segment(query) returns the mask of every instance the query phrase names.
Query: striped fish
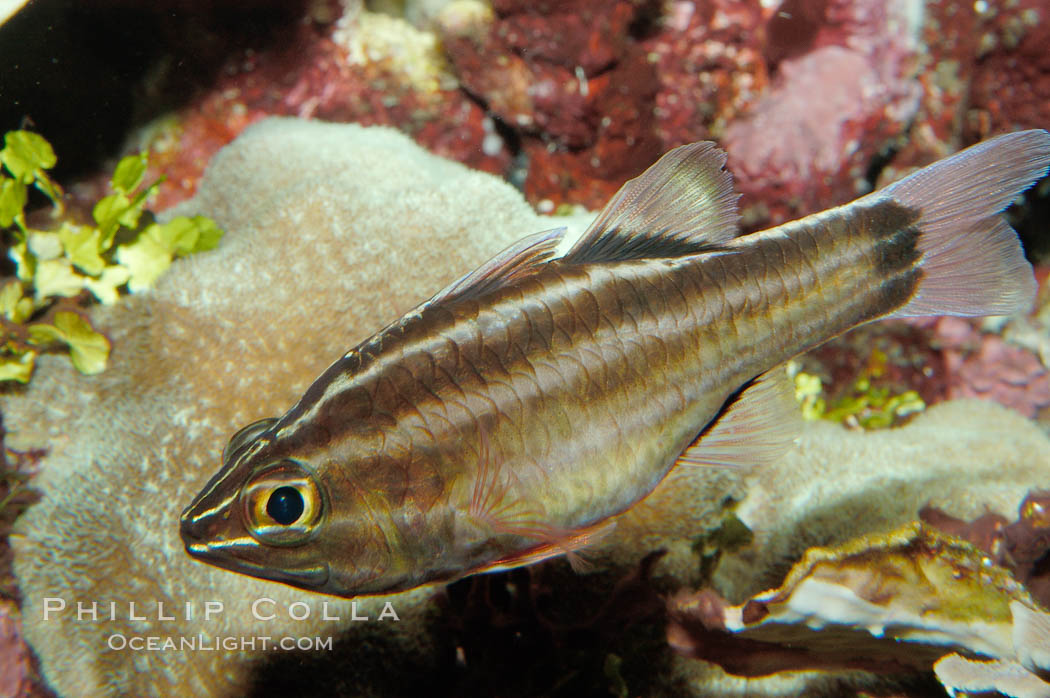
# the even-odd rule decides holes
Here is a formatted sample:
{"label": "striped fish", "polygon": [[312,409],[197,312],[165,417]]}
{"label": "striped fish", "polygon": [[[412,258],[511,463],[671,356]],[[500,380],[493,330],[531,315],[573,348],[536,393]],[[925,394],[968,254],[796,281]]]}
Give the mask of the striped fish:
{"label": "striped fish", "polygon": [[1050,167],[1050,133],[1033,129],[988,140],[849,204],[754,234],[739,235],[737,201],[723,152],[707,141],[674,149],[619,191],[584,234],[559,256],[563,228],[525,238],[345,354],[327,369],[284,416],[250,424],[232,437],[223,454],[223,465],[181,516],[181,534],[189,555],[236,572],[343,597],[387,593],[573,553],[608,532],[616,517],[651,492],[676,467],[757,465],[779,458],[798,433],[797,407],[781,366],[786,360],[856,326],[880,318],[935,314],[1002,315],[1029,309],[1036,283],[1017,239],[1000,212]]}

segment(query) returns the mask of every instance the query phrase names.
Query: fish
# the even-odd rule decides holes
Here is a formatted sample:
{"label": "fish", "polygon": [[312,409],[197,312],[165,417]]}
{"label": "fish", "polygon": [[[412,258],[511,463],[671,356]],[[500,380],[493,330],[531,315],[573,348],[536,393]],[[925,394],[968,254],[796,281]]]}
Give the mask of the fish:
{"label": "fish", "polygon": [[1050,133],[1028,129],[980,143],[850,203],[759,232],[741,234],[738,201],[724,152],[709,141],[680,146],[624,185],[575,242],[561,228],[527,236],[338,358],[284,415],[251,423],[232,435],[221,456],[222,465],[180,516],[180,532],[187,554],[210,565],[316,592],[344,597],[388,594],[566,555],[572,563],[613,529],[617,517],[643,499],[676,468],[760,467],[781,457],[798,435],[799,412],[784,362],[838,335],[875,319],[930,315],[1008,315],[1031,308],[1037,284],[1017,236],[1001,214],[1012,201],[1050,169]]}

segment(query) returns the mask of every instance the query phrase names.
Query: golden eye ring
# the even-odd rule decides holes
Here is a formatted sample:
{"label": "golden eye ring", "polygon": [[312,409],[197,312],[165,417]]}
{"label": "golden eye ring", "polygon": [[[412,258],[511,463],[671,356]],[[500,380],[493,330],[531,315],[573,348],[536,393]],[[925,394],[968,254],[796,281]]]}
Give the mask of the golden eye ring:
{"label": "golden eye ring", "polygon": [[328,507],[322,490],[312,472],[300,463],[290,460],[284,460],[259,468],[248,480],[242,489],[241,495],[248,532],[260,542],[271,545],[298,545],[310,539],[318,531]]}

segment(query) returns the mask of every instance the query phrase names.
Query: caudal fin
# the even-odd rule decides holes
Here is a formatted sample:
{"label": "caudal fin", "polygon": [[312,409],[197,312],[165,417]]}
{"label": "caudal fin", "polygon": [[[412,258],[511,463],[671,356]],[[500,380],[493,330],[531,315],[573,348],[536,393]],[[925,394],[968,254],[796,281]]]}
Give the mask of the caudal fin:
{"label": "caudal fin", "polygon": [[1016,233],[1000,214],[1017,196],[1050,170],[1050,133],[1043,130],[1030,130],[1003,135],[983,142],[933,164],[872,195],[889,198],[922,213],[916,224],[920,234],[917,245],[922,255],[920,265],[924,275],[915,296],[891,316],[953,315],[964,316],[1004,315],[1030,309],[1037,288],[1031,265],[1026,261]]}

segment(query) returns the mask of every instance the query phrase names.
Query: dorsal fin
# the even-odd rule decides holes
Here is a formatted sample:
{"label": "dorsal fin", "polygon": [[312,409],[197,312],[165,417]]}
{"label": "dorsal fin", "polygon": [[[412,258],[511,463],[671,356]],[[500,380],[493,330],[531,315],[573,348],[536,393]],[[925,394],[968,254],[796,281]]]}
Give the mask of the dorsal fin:
{"label": "dorsal fin", "polygon": [[529,235],[514,243],[475,270],[456,280],[439,292],[423,305],[428,305],[451,300],[478,296],[531,273],[551,259],[566,230],[565,226]]}
{"label": "dorsal fin", "polygon": [[704,251],[736,236],[738,231],[737,195],[734,191],[731,174],[723,169],[727,155],[712,142],[699,142],[677,148],[667,153],[641,175],[627,182],[608,203],[597,218],[561,261],[572,264],[659,257],[675,257]]}

